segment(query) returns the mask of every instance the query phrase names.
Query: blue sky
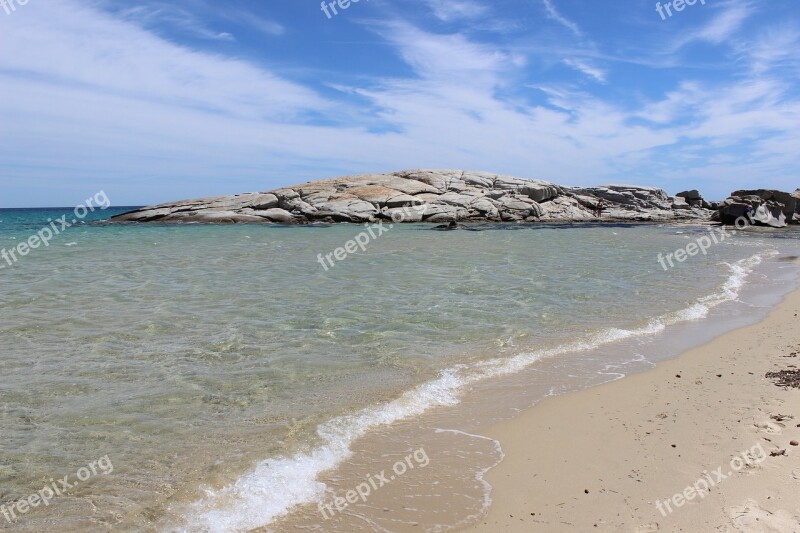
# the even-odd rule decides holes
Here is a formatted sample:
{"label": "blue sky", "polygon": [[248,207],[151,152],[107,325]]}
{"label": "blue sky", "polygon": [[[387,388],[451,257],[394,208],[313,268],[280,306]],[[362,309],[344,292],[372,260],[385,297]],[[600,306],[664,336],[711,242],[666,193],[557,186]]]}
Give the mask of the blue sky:
{"label": "blue sky", "polygon": [[317,0],[177,0],[172,2],[91,0],[6,0],[15,8],[0,11],[0,207],[72,205],[103,189],[116,205],[139,205],[193,197],[264,190],[323,177],[416,168],[457,168],[490,171],[575,185],[630,183],[661,186],[671,193],[697,187],[709,198],[720,199],[736,188],[762,186],[793,190],[800,185],[800,6],[796,0],[700,0],[663,20],[650,0],[361,0],[328,19]]}

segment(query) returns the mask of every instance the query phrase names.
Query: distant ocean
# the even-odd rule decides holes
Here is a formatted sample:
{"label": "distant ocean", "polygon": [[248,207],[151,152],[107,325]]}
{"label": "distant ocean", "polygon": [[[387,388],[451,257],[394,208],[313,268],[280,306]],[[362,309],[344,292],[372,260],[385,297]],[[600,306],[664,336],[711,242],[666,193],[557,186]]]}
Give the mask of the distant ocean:
{"label": "distant ocean", "polygon": [[[684,247],[709,232],[704,228],[665,226],[482,226],[479,231],[433,231],[430,225],[397,226],[325,272],[316,258],[341,246],[365,228],[353,224],[324,227],[126,225],[101,222],[124,208],[96,212],[12,264],[0,270],[0,504],[6,506],[106,455],[113,464],[113,472],[82,481],[72,491],[9,521],[0,514],[0,529],[40,532],[57,524],[61,531],[153,530],[244,531],[269,524],[295,505],[321,497],[323,487],[314,479],[349,456],[355,439],[376,428],[416,419],[434,407],[455,406],[475,386],[489,392],[495,379],[519,373],[572,354],[573,369],[547,377],[555,383],[579,382],[580,368],[593,375],[663,351],[664,335],[684,324],[724,323],[730,317],[765,313],[769,303],[758,295],[777,297],[793,288],[798,266],[785,258],[800,255],[800,231],[736,235],[665,271],[656,258]],[[69,210],[0,210],[0,249],[11,249]],[[633,339],[662,339],[633,350],[617,349],[605,359],[580,355],[594,348]]]}

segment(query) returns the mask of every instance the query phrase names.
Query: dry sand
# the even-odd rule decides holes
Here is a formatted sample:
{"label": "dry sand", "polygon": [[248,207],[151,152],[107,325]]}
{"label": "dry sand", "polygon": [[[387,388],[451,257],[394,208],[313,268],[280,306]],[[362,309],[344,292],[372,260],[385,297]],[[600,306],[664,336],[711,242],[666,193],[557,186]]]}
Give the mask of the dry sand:
{"label": "dry sand", "polygon": [[[547,399],[515,419],[495,426],[486,435],[499,440],[507,457],[485,477],[493,487],[493,504],[488,515],[468,530],[484,532],[511,531],[616,531],[645,532],[658,531],[725,532],[739,531],[800,532],[800,448],[789,443],[800,439],[800,389],[780,388],[764,376],[768,372],[800,367],[800,291],[790,294],[764,321],[722,336],[675,359],[661,363],[655,369],[596,388]],[[696,484],[699,490],[714,484],[702,497],[689,490],[690,502],[675,495]],[[733,473],[731,461],[749,451],[749,465]],[[655,504],[660,500],[664,514]]]}

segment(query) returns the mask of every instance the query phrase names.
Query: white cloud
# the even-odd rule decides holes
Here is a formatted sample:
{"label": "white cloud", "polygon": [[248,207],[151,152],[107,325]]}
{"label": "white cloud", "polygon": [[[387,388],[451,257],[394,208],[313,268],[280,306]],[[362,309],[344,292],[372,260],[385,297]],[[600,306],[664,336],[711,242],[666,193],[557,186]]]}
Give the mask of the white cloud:
{"label": "white cloud", "polygon": [[484,5],[472,0],[425,0],[426,2],[437,18],[445,22],[463,19],[472,19],[481,17],[487,13],[488,8]]}
{"label": "white cloud", "polygon": [[477,44],[461,34],[437,34],[426,32],[405,22],[396,21],[392,23],[373,27],[373,30],[380,34],[396,47],[402,58],[423,78],[440,80],[455,85],[462,83],[482,86],[494,84],[500,72],[507,70],[514,66],[524,64],[524,60],[518,55],[508,53],[490,45]]}
{"label": "white cloud", "polygon": [[[773,176],[772,187],[788,181],[790,170],[799,168],[800,108],[788,85],[764,71],[755,75],[747,63],[739,80],[702,81],[683,73],[683,82],[666,84],[663,99],[637,97],[618,103],[575,89],[586,84],[539,81],[516,47],[476,41],[460,33],[439,34],[399,21],[369,25],[410,68],[412,75],[329,80],[321,73],[316,80],[342,91],[342,101],[332,101],[303,85],[257,65],[219,55],[194,51],[159,37],[129,21],[119,19],[73,0],[49,0],[46,6],[31,1],[0,34],[0,47],[13,53],[0,55],[0,166],[6,194],[10,184],[29,191],[80,179],[80,195],[90,182],[133,203],[256,190],[345,173],[427,167],[484,169],[578,185],[622,180],[671,187],[678,163],[686,165],[676,189],[707,184],[717,188],[707,194],[718,197],[739,186],[752,185],[753,176]],[[780,45],[797,39],[788,28],[763,35],[751,55],[754,64],[782,65],[790,59],[778,53]],[[554,57],[598,81],[606,80],[607,72],[595,67],[590,54],[564,52]],[[527,84],[545,91],[529,98],[514,90]],[[328,126],[312,125],[307,116],[321,117]],[[728,148],[737,152],[733,163],[724,157]]]}
{"label": "white cloud", "polygon": [[729,5],[722,14],[718,16],[708,25],[695,35],[698,39],[705,40],[714,44],[718,44],[725,41],[731,37],[736,31],[740,29],[746,19],[751,15],[753,11],[749,3],[745,1],[737,0],[737,2]]}
{"label": "white cloud", "polygon": [[800,31],[797,27],[785,25],[764,30],[754,41],[738,43],[736,47],[739,55],[745,58],[751,63],[753,71],[757,74],[761,74],[775,68],[781,68],[785,67],[797,69],[800,64],[800,58],[796,52],[800,45]]}
{"label": "white cloud", "polygon": [[747,0],[736,0],[736,2],[728,2],[718,5],[722,12],[717,15],[707,24],[701,28],[677,39],[672,48],[674,52],[691,43],[700,41],[715,44],[720,44],[730,40],[742,27],[746,21],[755,11],[751,3]]}
{"label": "white cloud", "polygon": [[543,1],[548,17],[556,21],[574,33],[578,37],[582,37],[582,32],[576,23],[569,20],[560,14],[551,0],[543,0]]}
{"label": "white cloud", "polygon": [[230,41],[234,40],[233,35],[227,32],[221,32],[210,29],[191,13],[170,4],[154,3],[147,5],[141,5],[124,9],[119,13],[122,18],[137,23],[142,26],[151,28],[157,24],[165,24],[180,32],[190,36],[205,39]]}
{"label": "white cloud", "polygon": [[246,118],[289,117],[301,112],[326,108],[330,105],[311,90],[244,61],[191,50],[164,40],[130,22],[122,21],[80,4],[62,0],[53,0],[46,6],[28,3],[24,17],[18,17],[0,33],[0,46],[17,52],[0,56],[0,68],[57,90],[80,87],[88,93],[110,94],[125,98],[240,116]]}
{"label": "white cloud", "polygon": [[572,59],[568,58],[564,59],[564,63],[572,68],[581,72],[601,83],[606,83],[606,72],[596,67],[592,66],[580,59]]}

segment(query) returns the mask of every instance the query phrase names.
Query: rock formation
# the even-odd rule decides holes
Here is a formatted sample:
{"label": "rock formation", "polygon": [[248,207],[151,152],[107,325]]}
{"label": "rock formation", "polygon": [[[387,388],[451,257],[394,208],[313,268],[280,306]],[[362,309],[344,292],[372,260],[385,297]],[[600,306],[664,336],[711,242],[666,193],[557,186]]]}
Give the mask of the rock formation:
{"label": "rock formation", "polygon": [[587,188],[561,186],[544,181],[523,179],[489,173],[452,170],[415,170],[382,174],[365,174],[311,182],[261,193],[249,193],[176,202],[140,209],[114,217],[116,222],[141,222],[264,223],[302,224],[317,222],[374,222],[382,220],[435,223],[491,221],[596,221],[598,206],[603,206],[603,220],[632,221],[709,220],[712,212],[690,198],[691,204],[683,197],[670,197],[659,188],[618,185]]}
{"label": "rock formation", "polygon": [[729,198],[720,203],[718,214],[713,217],[725,224],[734,224],[739,217],[746,217],[751,224],[775,227],[784,227],[793,222],[798,208],[798,202],[797,191],[793,194],[776,190],[758,189],[760,190],[742,190],[733,192]]}
{"label": "rock formation", "polygon": [[796,199],[796,204],[795,215],[794,220],[799,221],[800,221],[800,188],[798,188],[792,195],[792,197]]}
{"label": "rock formation", "polygon": [[715,210],[719,207],[718,203],[711,202],[707,202],[697,190],[691,190],[678,193],[676,197],[685,199],[688,204],[693,207],[700,207],[711,210]]}

